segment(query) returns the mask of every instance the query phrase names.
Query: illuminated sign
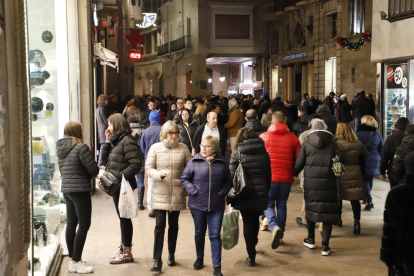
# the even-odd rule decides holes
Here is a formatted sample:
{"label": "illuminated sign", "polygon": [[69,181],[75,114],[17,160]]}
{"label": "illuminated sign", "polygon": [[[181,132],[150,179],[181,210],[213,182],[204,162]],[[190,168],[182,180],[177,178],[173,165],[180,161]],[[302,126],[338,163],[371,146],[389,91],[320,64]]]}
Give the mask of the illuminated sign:
{"label": "illuminated sign", "polygon": [[294,59],[307,57],[307,53],[302,53],[298,54],[287,56],[283,59],[286,61],[286,60],[290,60]]}
{"label": "illuminated sign", "polygon": [[137,27],[142,28],[147,28],[153,26],[155,26],[155,22],[157,17],[157,14],[155,13],[143,13],[144,17],[142,23],[140,24],[136,24]]}
{"label": "illuminated sign", "polygon": [[129,59],[138,60],[142,58],[142,54],[138,52],[129,52],[128,57]]}

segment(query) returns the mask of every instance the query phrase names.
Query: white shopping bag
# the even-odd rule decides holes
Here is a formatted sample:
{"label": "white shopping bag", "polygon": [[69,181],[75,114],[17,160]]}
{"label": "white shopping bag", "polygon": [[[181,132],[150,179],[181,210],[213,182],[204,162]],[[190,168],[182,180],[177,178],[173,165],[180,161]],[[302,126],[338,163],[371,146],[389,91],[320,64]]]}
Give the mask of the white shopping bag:
{"label": "white shopping bag", "polygon": [[121,188],[120,189],[119,201],[118,205],[120,217],[123,218],[132,218],[137,216],[138,211],[138,207],[136,202],[133,190],[130,185],[128,181],[122,176]]}

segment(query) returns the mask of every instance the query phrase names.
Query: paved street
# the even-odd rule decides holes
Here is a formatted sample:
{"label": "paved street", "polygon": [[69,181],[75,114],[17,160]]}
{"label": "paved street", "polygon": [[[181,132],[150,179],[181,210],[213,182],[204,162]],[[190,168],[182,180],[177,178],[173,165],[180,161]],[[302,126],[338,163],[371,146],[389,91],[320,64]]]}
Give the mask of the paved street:
{"label": "paved street", "polygon": [[[362,231],[360,236],[356,236],[352,233],[353,227],[352,211],[349,202],[344,202],[343,219],[343,228],[334,227],[330,245],[332,253],[327,257],[321,257],[321,236],[316,236],[317,249],[313,250],[304,247],[302,243],[307,234],[307,230],[297,226],[294,218],[300,214],[303,194],[297,183],[294,185],[288,203],[288,211],[287,228],[284,240],[285,244],[276,250],[270,248],[271,232],[260,232],[259,237],[257,261],[257,267],[249,267],[243,262],[247,256],[242,230],[240,236],[239,244],[230,251],[223,250],[222,271],[225,276],[238,275],[335,275],[387,275],[387,269],[379,259],[380,240],[382,231],[382,218],[385,200],[389,187],[388,183],[375,179],[373,193],[375,208],[371,211],[362,211],[362,219],[361,223]],[[148,218],[148,210],[140,211],[138,217],[133,219],[134,230],[133,243],[133,254],[135,259],[133,263],[118,265],[110,265],[107,260],[117,252],[120,241],[120,235],[119,222],[113,204],[112,199],[98,190],[93,199],[93,215],[92,222],[82,258],[94,265],[95,275],[154,275],[149,270],[152,264],[153,234],[156,219]],[[213,275],[208,237],[206,241],[205,268],[199,271],[193,271],[193,264],[196,258],[195,251],[193,221],[189,210],[181,211],[180,220],[180,227],[176,255],[177,267],[168,267],[166,263],[168,253],[165,245],[163,255],[163,275]],[[61,269],[60,275],[72,275],[66,270],[68,258],[65,256]]]}

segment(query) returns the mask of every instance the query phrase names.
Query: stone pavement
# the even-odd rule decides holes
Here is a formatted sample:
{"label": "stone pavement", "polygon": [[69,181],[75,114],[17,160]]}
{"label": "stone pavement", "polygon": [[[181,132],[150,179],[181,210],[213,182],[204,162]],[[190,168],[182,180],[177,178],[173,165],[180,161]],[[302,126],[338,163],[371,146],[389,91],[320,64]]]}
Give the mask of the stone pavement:
{"label": "stone pavement", "polygon": [[[257,249],[256,267],[249,267],[244,261],[247,256],[242,230],[240,232],[239,244],[230,251],[223,250],[222,257],[222,271],[225,276],[266,275],[387,275],[387,268],[379,259],[379,254],[382,232],[384,203],[389,187],[388,183],[375,179],[372,193],[375,207],[371,212],[362,210],[361,229],[361,235],[356,237],[353,233],[353,222],[351,204],[344,200],[343,209],[343,228],[334,227],[330,243],[331,255],[327,257],[321,256],[321,236],[316,236],[317,248],[313,250],[306,248],[302,242],[307,234],[307,230],[296,225],[295,218],[300,215],[303,193],[298,184],[294,184],[287,206],[288,210],[286,230],[283,245],[273,251],[270,246],[271,238],[271,233],[260,231]],[[148,210],[140,211],[138,217],[133,219],[134,232],[133,241],[133,253],[135,261],[133,263],[118,265],[110,265],[107,260],[117,252],[120,241],[120,231],[119,222],[113,204],[112,198],[104,194],[98,189],[93,198],[93,205],[92,224],[87,239],[82,258],[94,266],[94,275],[159,275],[149,271],[152,265],[153,233],[156,219],[148,218]],[[195,250],[193,221],[189,209],[181,212],[179,223],[180,228],[178,238],[176,255],[177,267],[167,267],[167,242],[164,243],[163,262],[163,275],[212,275],[213,271],[208,236],[206,237],[205,260],[205,269],[197,271],[193,270],[193,264],[196,258]],[[64,257],[59,276],[76,275],[67,272],[68,257]],[[239,226],[242,229],[242,219]]]}

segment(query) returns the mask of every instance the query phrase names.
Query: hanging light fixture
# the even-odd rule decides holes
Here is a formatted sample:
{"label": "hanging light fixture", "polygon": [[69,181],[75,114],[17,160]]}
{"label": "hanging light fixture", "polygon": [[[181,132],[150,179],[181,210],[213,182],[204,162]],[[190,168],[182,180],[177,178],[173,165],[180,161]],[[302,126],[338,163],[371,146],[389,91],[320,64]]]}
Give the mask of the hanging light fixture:
{"label": "hanging light fixture", "polygon": [[226,78],[225,77],[223,74],[223,66],[222,64],[222,68],[221,72],[222,70],[221,75],[219,78],[220,82],[224,82]]}
{"label": "hanging light fixture", "polygon": [[212,81],[212,78],[208,78],[208,83],[212,83],[213,79]]}

